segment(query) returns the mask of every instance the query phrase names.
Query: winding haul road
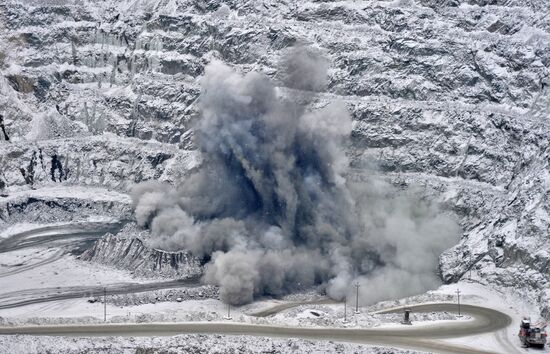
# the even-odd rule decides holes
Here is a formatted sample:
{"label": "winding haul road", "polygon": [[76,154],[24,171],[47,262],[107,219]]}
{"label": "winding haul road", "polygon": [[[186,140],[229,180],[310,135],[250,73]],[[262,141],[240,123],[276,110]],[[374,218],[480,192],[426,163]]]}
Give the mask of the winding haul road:
{"label": "winding haul road", "polygon": [[[19,250],[27,248],[50,247],[58,248],[58,251],[47,258],[31,264],[17,266],[8,271],[0,272],[0,278],[6,277],[33,269],[61,259],[64,255],[89,243],[100,238],[107,233],[116,233],[121,229],[123,222],[108,223],[102,222],[90,222],[64,225],[52,225],[41,227],[11,235],[0,240],[0,254]],[[108,294],[113,295],[142,292],[181,287],[194,287],[200,285],[199,278],[191,278],[166,281],[143,283],[114,283],[103,286],[98,285],[90,286],[74,286],[28,289],[4,293],[0,293],[0,310],[53,301],[90,297],[96,294],[102,294],[105,287]]]}
{"label": "winding haul road", "polygon": [[[20,334],[44,336],[169,336],[194,333],[232,335],[244,335],[338,341],[400,347],[442,353],[460,354],[465,353],[482,353],[486,354],[491,352],[443,342],[442,339],[449,339],[496,332],[502,330],[511,324],[511,319],[508,315],[492,309],[470,305],[463,305],[462,309],[465,314],[472,316],[473,320],[440,323],[423,326],[406,326],[394,328],[349,329],[335,328],[312,328],[258,325],[233,323],[164,323],[130,324],[32,326],[10,327],[0,327],[0,335],[9,335]],[[416,312],[425,312],[444,311],[453,312],[456,308],[456,304],[444,303],[407,306]],[[379,313],[401,312],[403,308],[396,308]],[[512,345],[507,342],[502,345]]]}
{"label": "winding haul road", "polygon": [[15,234],[0,240],[0,253],[4,253],[26,248],[42,246],[75,246],[89,242],[98,239],[107,233],[117,233],[121,228],[123,223],[88,222],[90,223],[82,223],[62,225],[55,225],[45,226],[22,232]]}
{"label": "winding haul road", "polygon": [[[511,324],[512,320],[508,315],[492,309],[470,305],[462,305],[462,312],[471,316],[473,320],[463,321],[455,321],[419,326],[408,326],[389,328],[313,328],[259,325],[235,323],[157,323],[82,325],[54,325],[0,327],[0,335],[22,334],[44,336],[169,336],[192,333],[234,335],[243,335],[340,341],[407,348],[442,353],[462,354],[463,353],[486,354],[491,352],[444,342],[444,339],[459,338],[486,333],[502,334],[503,330]],[[86,225],[50,226],[20,233],[0,241],[0,254],[29,247],[59,245],[62,251],[55,253],[51,258],[23,267],[19,270],[3,273],[0,277],[31,269],[58,259],[71,248],[98,238],[108,232],[113,232],[120,228],[120,224],[109,224],[94,223]],[[103,292],[103,286],[70,286],[52,288],[30,289],[0,294],[0,310],[39,303],[84,297]],[[198,279],[189,279],[150,283],[121,283],[107,285],[108,294],[120,294],[181,287],[192,287],[199,284]],[[457,304],[440,303],[409,306],[414,312],[455,312]],[[267,317],[295,306],[308,303],[287,303],[253,314],[258,317]],[[497,335],[497,339],[503,347],[514,346]],[[383,313],[403,312],[403,307],[378,312]],[[321,303],[332,303],[328,300]]]}
{"label": "winding haul road", "polygon": [[103,286],[81,286],[59,287],[30,289],[0,294],[0,310],[35,304],[63,300],[90,297],[94,295],[102,295],[105,288],[108,295],[115,295],[150,291],[186,287],[195,287],[200,285],[198,277],[190,279],[181,279],[161,282],[141,283],[116,283]]}
{"label": "winding haul road", "polygon": [[37,262],[29,264],[20,264],[7,271],[0,272],[0,278],[20,273],[43,266],[61,259],[64,255],[97,239],[109,232],[116,233],[121,227],[122,223],[108,223],[91,222],[87,223],[60,225],[52,225],[40,227],[14,234],[10,236],[0,240],[0,254],[19,250],[27,248],[46,247],[55,247],[59,249],[48,257]]}

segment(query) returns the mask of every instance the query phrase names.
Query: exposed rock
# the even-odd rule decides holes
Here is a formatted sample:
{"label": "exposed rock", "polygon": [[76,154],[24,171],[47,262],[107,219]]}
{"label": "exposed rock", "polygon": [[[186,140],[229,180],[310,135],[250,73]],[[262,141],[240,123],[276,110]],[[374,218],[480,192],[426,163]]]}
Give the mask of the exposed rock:
{"label": "exposed rock", "polygon": [[[124,203],[106,200],[99,200],[93,201],[80,198],[38,197],[32,197],[26,196],[15,198],[9,198],[9,195],[1,195],[0,204],[0,226],[18,223],[49,223],[79,221],[85,220],[89,217],[95,218],[99,216],[108,217],[116,216],[119,220],[128,220],[132,217],[133,211],[131,207],[128,203]],[[6,202],[2,199],[6,198],[11,199]]]}
{"label": "exposed rock", "polygon": [[6,77],[11,85],[15,91],[23,93],[29,93],[34,91],[34,80],[30,78],[19,75],[11,75]]}
{"label": "exposed rock", "polygon": [[134,275],[144,277],[151,277],[155,278],[159,276],[173,278],[193,278],[202,275],[202,269],[200,260],[192,256],[187,251],[175,252],[168,252],[152,249],[144,245],[143,241],[138,238],[131,238],[119,237],[115,235],[107,235],[94,243],[95,244],[81,255],[80,259],[86,261],[90,261],[113,266],[123,269],[131,270]]}
{"label": "exposed rock", "polygon": [[2,133],[3,136],[0,136],[0,138],[2,138],[6,141],[10,141],[9,136],[6,130],[6,128],[4,124],[4,119],[2,115],[0,113],[0,129]]}

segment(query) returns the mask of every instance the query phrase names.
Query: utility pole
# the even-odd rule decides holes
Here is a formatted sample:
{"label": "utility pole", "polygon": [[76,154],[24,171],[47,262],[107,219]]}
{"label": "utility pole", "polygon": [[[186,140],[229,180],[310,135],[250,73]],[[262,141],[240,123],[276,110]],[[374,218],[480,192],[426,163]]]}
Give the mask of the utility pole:
{"label": "utility pole", "polygon": [[104,288],[104,322],[106,322],[107,314],[107,310],[106,295],[107,291],[105,286]]}
{"label": "utility pole", "polygon": [[472,270],[473,266],[472,259],[472,254],[470,250],[470,260],[469,265],[470,263],[469,276],[469,280],[471,280]]}
{"label": "utility pole", "polygon": [[344,318],[343,323],[348,323],[347,316],[347,297],[346,295],[344,302]]}
{"label": "utility pole", "polygon": [[458,307],[458,317],[462,317],[460,311],[460,294],[461,292],[458,288],[456,291],[457,295]]}
{"label": "utility pole", "polygon": [[355,314],[358,314],[359,313],[358,308],[359,290],[359,283],[357,282],[355,283],[356,291],[356,305]]}
{"label": "utility pole", "polygon": [[226,320],[230,320],[232,319],[230,315],[230,303],[228,303],[227,306],[227,317],[225,317]]}

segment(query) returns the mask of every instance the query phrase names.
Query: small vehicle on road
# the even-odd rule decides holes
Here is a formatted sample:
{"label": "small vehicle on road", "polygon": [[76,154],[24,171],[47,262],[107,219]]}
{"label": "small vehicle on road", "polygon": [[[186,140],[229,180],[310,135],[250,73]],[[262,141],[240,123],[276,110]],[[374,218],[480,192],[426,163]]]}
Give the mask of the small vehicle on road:
{"label": "small vehicle on road", "polygon": [[520,325],[520,330],[518,336],[524,347],[538,347],[542,348],[545,346],[547,339],[547,334],[545,330],[547,324],[543,323],[532,325],[529,318],[524,318]]}

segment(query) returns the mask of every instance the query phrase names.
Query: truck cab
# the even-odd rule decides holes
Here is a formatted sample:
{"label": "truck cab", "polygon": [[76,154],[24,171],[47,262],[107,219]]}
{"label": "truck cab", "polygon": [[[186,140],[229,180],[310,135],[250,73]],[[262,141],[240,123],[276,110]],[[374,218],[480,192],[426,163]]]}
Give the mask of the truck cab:
{"label": "truck cab", "polygon": [[541,323],[534,325],[531,324],[531,320],[528,318],[524,318],[521,322],[520,326],[520,330],[518,336],[524,347],[544,347],[547,341],[546,324]]}

